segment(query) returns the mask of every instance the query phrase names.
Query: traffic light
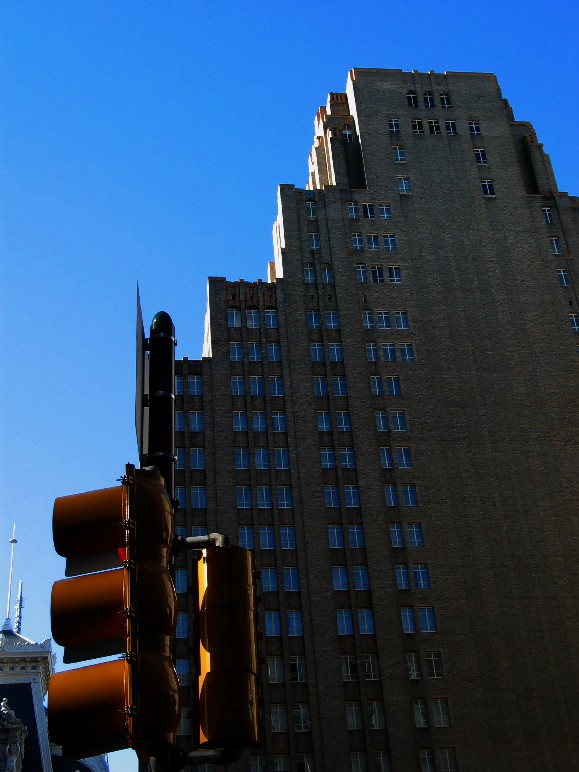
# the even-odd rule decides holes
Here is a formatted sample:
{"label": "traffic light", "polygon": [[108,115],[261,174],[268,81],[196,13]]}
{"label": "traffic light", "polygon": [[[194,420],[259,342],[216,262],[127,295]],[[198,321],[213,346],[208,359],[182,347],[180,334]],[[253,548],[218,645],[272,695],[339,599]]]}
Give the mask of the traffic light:
{"label": "traffic light", "polygon": [[203,749],[257,747],[260,743],[258,681],[259,654],[258,649],[256,577],[253,554],[247,550],[233,546],[210,546],[203,550],[198,565],[198,613],[196,617],[196,638],[198,642],[199,730],[198,746]]}
{"label": "traffic light", "polygon": [[53,534],[56,552],[67,558],[67,578],[54,584],[51,605],[53,640],[65,647],[64,662],[73,662],[120,653],[121,659],[54,674],[50,680],[48,696],[48,721],[51,740],[62,746],[65,754],[79,758],[131,747],[144,763],[158,750],[174,745],[179,719],[179,684],[171,656],[176,618],[176,594],[168,568],[173,535],[173,509],[162,478],[156,469],[137,469],[127,464],[126,473],[118,487],[55,499],[53,518]]}

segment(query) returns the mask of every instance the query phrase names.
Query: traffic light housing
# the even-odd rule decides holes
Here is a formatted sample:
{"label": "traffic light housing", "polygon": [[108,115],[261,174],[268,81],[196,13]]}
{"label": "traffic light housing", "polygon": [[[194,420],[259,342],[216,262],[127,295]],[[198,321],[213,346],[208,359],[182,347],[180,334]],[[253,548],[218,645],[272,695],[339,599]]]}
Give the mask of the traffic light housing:
{"label": "traffic light housing", "polygon": [[199,728],[198,747],[205,749],[236,747],[257,747],[260,743],[258,673],[259,663],[257,617],[256,575],[252,553],[237,546],[210,546],[203,549],[198,565],[198,602],[196,618],[196,632],[199,660],[197,665],[199,704]]}
{"label": "traffic light housing", "polygon": [[174,529],[172,505],[160,474],[154,469],[137,470],[128,464],[121,485],[114,488],[59,498],[54,502],[53,533],[56,551],[67,559],[67,575],[72,577],[54,584],[51,605],[53,640],[65,647],[64,662],[74,662],[119,653],[122,659],[54,674],[50,680],[48,698],[48,721],[51,741],[63,746],[63,753],[79,758],[129,747],[136,751],[140,760],[146,762],[158,749],[174,745],[179,719],[179,685],[172,659],[172,649],[176,618],[176,594],[168,568]]}

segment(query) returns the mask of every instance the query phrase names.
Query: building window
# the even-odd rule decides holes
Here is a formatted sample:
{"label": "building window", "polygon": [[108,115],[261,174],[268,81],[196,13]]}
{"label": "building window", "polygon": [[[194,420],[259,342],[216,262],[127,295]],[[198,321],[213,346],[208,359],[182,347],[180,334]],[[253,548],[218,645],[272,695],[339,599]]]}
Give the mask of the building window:
{"label": "building window", "polygon": [[[283,660],[283,657],[267,657],[268,677],[268,683],[283,683],[285,679]],[[263,568],[262,570],[262,578],[263,576]]]}
{"label": "building window", "polygon": [[184,638],[188,638],[188,613],[186,612],[180,613],[177,614],[177,620],[175,637],[183,639]]}
{"label": "building window", "polygon": [[428,120],[428,124],[429,132],[432,135],[440,135],[441,133],[440,125],[438,120]]}
{"label": "building window", "polygon": [[401,396],[401,384],[399,376],[386,376],[386,380],[387,392],[388,396]]}
{"label": "building window", "polygon": [[402,282],[401,270],[400,266],[388,266],[388,279],[390,283],[397,284],[401,284]]}
{"label": "building window", "polygon": [[424,132],[424,128],[423,121],[419,119],[415,119],[417,120],[412,120],[411,124],[412,126],[412,130],[414,134],[423,134]]}
{"label": "building window", "polygon": [[344,542],[342,526],[340,525],[328,525],[328,541],[330,549],[340,549],[344,547]]}
{"label": "building window", "polygon": [[343,128],[342,134],[347,143],[352,143],[353,141],[353,134],[350,125],[346,124]]}
{"label": "building window", "polygon": [[389,133],[394,134],[399,133],[400,131],[400,126],[399,119],[395,118],[388,120],[388,125]]}
{"label": "building window", "polygon": [[404,548],[404,541],[402,527],[401,523],[391,523],[390,528],[391,544],[393,548]]}
{"label": "building window", "polygon": [[424,541],[422,527],[420,523],[408,523],[407,528],[409,546],[414,547],[424,547]]}
{"label": "building window", "polygon": [[349,219],[358,219],[358,206],[357,202],[349,202],[348,205],[348,215]]}
{"label": "building window", "polygon": [[569,313],[569,320],[572,331],[578,333],[579,331],[579,314],[575,313],[571,313],[570,315]]}
{"label": "building window", "polygon": [[487,165],[488,161],[485,149],[481,148],[475,148],[474,151],[475,160],[478,165]]}
{"label": "building window", "polygon": [[184,415],[182,411],[175,411],[175,431],[184,431]]}
{"label": "building window", "polygon": [[385,469],[389,469],[393,468],[393,458],[391,449],[388,447],[380,447],[379,451],[380,463],[381,467]]}
{"label": "building window", "polygon": [[252,329],[256,329],[260,327],[260,317],[258,309],[246,309],[246,327]]}
{"label": "building window", "polygon": [[433,94],[431,91],[424,91],[423,95],[425,108],[434,108],[435,106],[435,102]]}
{"label": "building window", "polygon": [[205,469],[205,452],[204,448],[190,448],[190,469],[200,470]]}
{"label": "building window", "polygon": [[310,348],[311,362],[324,362],[324,351],[322,343],[311,343]]}
{"label": "building window", "polygon": [[245,382],[243,376],[231,376],[231,394],[234,396],[241,396],[245,395]]}
{"label": "building window", "polygon": [[345,506],[351,508],[360,506],[359,495],[359,491],[358,486],[352,485],[344,485],[344,496]]}
{"label": "building window", "polygon": [[350,415],[348,411],[337,411],[336,416],[337,428],[338,432],[347,432],[351,431]]}
{"label": "building window", "polygon": [[367,283],[368,279],[367,274],[367,269],[365,264],[356,264],[356,280],[361,283]]}
{"label": "building window", "polygon": [[442,91],[444,92],[440,92],[440,104],[441,108],[446,109],[452,108],[452,104],[451,99],[448,93],[449,92]]}
{"label": "building window", "polygon": [[340,506],[339,495],[339,490],[337,486],[324,486],[324,500],[326,508],[332,508]]}
{"label": "building window", "polygon": [[403,633],[407,634],[411,634],[415,633],[415,629],[414,612],[412,607],[401,607],[401,613],[402,627]]}
{"label": "building window", "polygon": [[357,232],[352,233],[352,245],[354,250],[362,250],[364,245],[363,244],[363,238],[361,233]]}
{"label": "building window", "polygon": [[390,507],[394,507],[398,505],[398,499],[397,495],[396,486],[392,484],[384,485],[385,498],[386,502],[386,506]]}
{"label": "building window", "polygon": [[334,284],[333,268],[328,264],[324,264],[322,267],[322,271],[321,275],[322,279],[322,283],[327,284]]}
{"label": "building window", "polygon": [[564,269],[558,269],[558,274],[559,282],[562,287],[566,287],[570,286],[570,277],[568,271]]}
{"label": "building window", "polygon": [[379,680],[379,670],[378,659],[375,654],[362,654],[362,660],[365,680]]}
{"label": "building window", "polygon": [[375,631],[373,613],[372,609],[358,609],[358,622],[360,635],[373,635]]}
{"label": "building window", "polygon": [[405,411],[391,411],[391,416],[392,432],[402,432],[407,430],[407,425]]}
{"label": "building window", "polygon": [[201,375],[188,376],[188,391],[189,395],[194,396],[202,396],[203,392],[203,380]]}
{"label": "building window", "polygon": [[243,348],[241,343],[229,343],[229,357],[230,361],[243,361]]}
{"label": "building window", "polygon": [[328,392],[327,384],[327,380],[325,376],[314,376],[313,381],[314,396],[327,396]]}
{"label": "building window", "polygon": [[321,328],[321,314],[319,311],[311,310],[307,312],[307,325],[309,329],[317,329]]}
{"label": "building window", "polygon": [[174,581],[175,591],[178,593],[186,593],[188,590],[187,569],[175,569],[174,574]]}
{"label": "building window", "polygon": [[431,701],[431,708],[433,720],[433,726],[441,728],[448,727],[451,725],[448,704],[448,700],[445,698],[433,698]]}
{"label": "building window", "polygon": [[407,311],[404,310],[394,311],[395,323],[397,329],[409,329],[409,320]]}
{"label": "building window", "polygon": [[342,344],[338,343],[330,343],[328,349],[329,347],[329,360],[332,362],[343,362],[343,349]]}
{"label": "building window", "polygon": [[259,433],[266,432],[267,426],[266,413],[263,411],[253,411],[252,416],[252,427],[253,431]]}
{"label": "building window", "polygon": [[375,211],[373,203],[363,203],[362,206],[363,219],[375,219]]}
{"label": "building window", "polygon": [[261,347],[260,343],[254,342],[249,342],[248,345],[248,357],[250,362],[258,362],[262,361],[262,354]]}
{"label": "building window", "polygon": [[310,755],[302,754],[298,754],[296,757],[296,772],[314,772],[313,760]]}
{"label": "building window", "polygon": [[281,526],[280,528],[281,550],[293,550],[296,548],[295,535],[295,531],[293,526]]}
{"label": "building window", "polygon": [[203,413],[199,410],[194,410],[189,413],[189,431],[194,432],[203,432]]}
{"label": "building window", "polygon": [[364,310],[360,313],[362,313],[362,323],[364,329],[374,329],[374,321],[372,311]]}
{"label": "building window", "polygon": [[428,678],[444,678],[442,659],[440,651],[425,651],[425,657],[427,673]]}
{"label": "building window", "polygon": [[248,486],[236,486],[236,505],[238,509],[244,509],[251,508],[251,488]]}
{"label": "building window", "polygon": [[207,527],[203,526],[192,526],[191,529],[191,535],[194,536],[207,536],[208,532],[208,531]]}
{"label": "building window", "polygon": [[385,220],[391,220],[392,216],[390,204],[379,204],[379,215],[380,219]]}
{"label": "building window", "polygon": [[333,566],[332,569],[332,577],[333,589],[336,591],[348,591],[348,584],[347,571],[345,566]]}
{"label": "building window", "polygon": [[277,572],[274,567],[263,567],[261,570],[261,576],[262,592],[278,592],[278,587]]}
{"label": "building window", "polygon": [[284,385],[282,377],[278,376],[270,376],[269,381],[270,396],[275,397],[280,397],[284,395]]}
{"label": "building window", "polygon": [[301,656],[290,656],[289,660],[290,674],[290,678],[291,682],[296,683],[306,682],[307,678],[305,657]]}
{"label": "building window", "polygon": [[317,421],[318,431],[323,432],[327,432],[331,431],[331,419],[329,411],[317,411]]}
{"label": "building window", "polygon": [[289,592],[299,592],[299,576],[297,567],[284,567],[283,571],[284,591]]}
{"label": "building window", "polygon": [[413,467],[413,465],[410,447],[406,446],[396,447],[396,459],[398,468],[403,469],[409,469]]}
{"label": "building window", "polygon": [[[272,503],[271,486],[257,486],[257,505],[258,509],[272,509]],[[269,547],[262,547],[263,549],[267,549]]]}
{"label": "building window", "polygon": [[321,464],[322,468],[336,468],[335,453],[333,448],[329,447],[320,447]]}
{"label": "building window", "polygon": [[313,220],[317,219],[317,209],[315,201],[306,201],[305,203],[306,211],[306,215],[308,219]]}
{"label": "building window", "polygon": [[401,146],[392,146],[392,154],[394,162],[399,163],[405,163],[406,161],[404,148]]}
{"label": "building window", "polygon": [[552,254],[558,255],[562,255],[562,249],[559,237],[551,237],[549,240]]}
{"label": "building window", "polygon": [[267,343],[267,357],[269,362],[277,362],[281,361],[281,348],[279,343]]}
{"label": "building window", "polygon": [[309,235],[309,246],[310,250],[315,251],[319,251],[320,247],[320,238],[319,233],[315,232],[311,232]]}
{"label": "building window", "polygon": [[385,281],[384,270],[382,266],[378,265],[373,265],[369,268],[371,268],[371,274],[372,282],[377,283],[384,283]]}
{"label": "building window", "polygon": [[354,566],[353,570],[354,584],[354,589],[358,591],[363,591],[369,589],[369,581],[368,570],[366,566]]}
{"label": "building window", "polygon": [[397,564],[395,567],[395,573],[397,589],[400,590],[406,590],[410,589],[410,585],[408,569],[405,564]]}
{"label": "building window", "polygon": [[418,506],[417,493],[416,486],[413,484],[405,484],[401,486],[402,498],[402,502],[403,506],[409,507]]}
{"label": "building window", "polygon": [[376,701],[368,701],[368,720],[370,729],[384,729],[385,724],[384,719],[384,710],[382,702]]}
{"label": "building window", "polygon": [[542,207],[541,212],[542,210],[544,222],[547,224],[553,224],[554,220],[553,211],[551,207]]}
{"label": "building window", "polygon": [[336,311],[329,311],[325,313],[325,322],[327,329],[340,329],[340,324],[339,313]]}
{"label": "building window", "polygon": [[288,637],[299,637],[303,636],[302,611],[286,611],[287,633]]}
{"label": "building window", "polygon": [[377,343],[371,342],[366,344],[366,348],[367,360],[371,362],[374,362],[378,360],[378,348]]}
{"label": "building window", "polygon": [[373,396],[383,396],[383,387],[382,383],[381,376],[371,376],[371,392]]}
{"label": "building window", "polygon": [[238,529],[238,540],[239,546],[250,550],[254,549],[254,539],[253,528],[250,526],[240,526]]}
{"label": "building window", "polygon": [[179,396],[183,394],[183,377],[179,375],[175,375],[175,395]]}
{"label": "building window", "polygon": [[429,724],[426,700],[422,698],[413,700],[413,706],[415,726],[418,728],[428,728]]}
{"label": "building window", "polygon": [[272,414],[272,431],[275,433],[282,433],[287,431],[286,412],[274,411]]}
{"label": "building window", "polygon": [[495,196],[494,184],[492,179],[485,179],[481,181],[481,185],[482,191],[484,196],[491,197]]}
{"label": "building window", "polygon": [[289,455],[289,450],[286,448],[274,448],[274,465],[277,470],[284,470],[290,468]]}
{"label": "building window", "polygon": [[310,731],[310,723],[309,706],[306,704],[296,704],[293,709],[294,723],[294,730],[297,732],[306,732]]}
{"label": "building window", "polygon": [[349,525],[348,530],[349,546],[352,548],[364,548],[365,545],[364,540],[364,536],[363,529],[362,525]]}
{"label": "building window", "polygon": [[375,420],[376,430],[380,432],[384,432],[388,431],[388,420],[386,411],[375,411]]}
{"label": "building window", "polygon": [[412,680],[420,680],[422,677],[419,654],[415,651],[411,652],[407,652],[406,656],[407,664],[408,677]]}
{"label": "building window", "polygon": [[175,468],[182,471],[185,467],[185,452],[183,448],[176,448],[176,461]]}
{"label": "building window", "polygon": [[290,509],[293,507],[293,503],[292,490],[290,486],[277,486],[277,499],[278,509]]}
{"label": "building window", "polygon": [[378,329],[391,329],[391,320],[389,311],[377,311],[376,313],[377,319]]}
{"label": "building window", "polygon": [[175,659],[175,667],[177,674],[179,680],[180,686],[189,686],[189,659]]}
{"label": "building window", "polygon": [[348,730],[357,730],[362,728],[362,714],[360,702],[356,701],[357,702],[346,702],[346,712],[347,726]]}
{"label": "building window", "polygon": [[263,376],[250,376],[250,388],[251,396],[258,397],[264,396],[264,381]]}
{"label": "building window", "polygon": [[185,487],[181,486],[175,486],[175,498],[178,503],[178,507],[181,509],[185,509],[186,504],[186,500]]}
{"label": "building window", "polygon": [[347,396],[347,385],[345,377],[341,376],[332,376],[332,389],[334,397],[343,397]]}
{"label": "building window", "polygon": [[227,319],[229,328],[237,328],[241,327],[241,310],[233,308],[227,310]]}
{"label": "building window", "polygon": [[481,131],[480,125],[479,121],[471,120],[473,121],[468,121],[468,123],[469,133],[473,136],[480,136],[482,132]]}
{"label": "building window", "polygon": [[419,619],[421,631],[424,633],[433,633],[437,632],[437,628],[434,609],[433,607],[419,607]]}
{"label": "building window", "polygon": [[413,90],[406,90],[407,105],[414,108],[418,107],[418,98],[416,92]]}
{"label": "building window", "polygon": [[410,362],[414,362],[414,358],[413,343],[400,343],[400,355],[401,361]]}
{"label": "building window", "polygon": [[336,618],[338,635],[342,636],[347,635],[352,635],[353,633],[352,615],[350,609],[341,609],[336,611]]}
{"label": "building window", "polygon": [[436,772],[435,762],[434,758],[434,754],[432,748],[423,748],[419,750],[420,768],[421,772]]}
{"label": "building window", "polygon": [[278,314],[277,310],[270,309],[266,309],[264,314],[265,318],[265,327],[268,329],[277,329],[279,325]]}
{"label": "building window", "polygon": [[450,121],[445,121],[445,126],[446,134],[452,136],[454,136],[458,134],[456,123],[455,121],[449,120]]}
{"label": "building window", "polygon": [[280,611],[265,610],[264,614],[265,622],[265,633],[266,637],[281,637],[281,628]]}
{"label": "building window", "polygon": [[273,733],[287,732],[287,720],[286,705],[272,704],[270,707],[271,727]]}
{"label": "building window", "polygon": [[454,748],[440,748],[440,772],[458,772],[458,767],[455,750]]}
{"label": "building window", "polygon": [[341,663],[342,681],[348,682],[357,680],[358,674],[358,664],[355,656],[351,655],[341,655]]}
{"label": "building window", "polygon": [[418,564],[414,564],[412,569],[414,585],[416,589],[430,589],[431,585],[430,584],[429,573],[427,564],[422,563]]}
{"label": "building window", "polygon": [[395,234],[389,233],[383,235],[384,247],[387,251],[391,251],[396,250],[397,246]]}
{"label": "building window", "polygon": [[304,278],[304,283],[309,284],[315,284],[315,271],[313,263],[306,263],[303,268]]}

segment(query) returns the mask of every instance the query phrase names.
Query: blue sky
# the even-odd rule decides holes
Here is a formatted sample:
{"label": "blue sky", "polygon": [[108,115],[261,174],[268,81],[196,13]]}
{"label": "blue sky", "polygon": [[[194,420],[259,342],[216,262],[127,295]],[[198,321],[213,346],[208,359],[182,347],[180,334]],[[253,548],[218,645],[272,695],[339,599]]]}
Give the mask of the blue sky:
{"label": "blue sky", "polygon": [[[127,0],[4,0],[0,7],[0,308],[3,327],[0,343],[0,546],[0,600],[7,581],[11,525],[17,523],[15,579],[24,578],[24,634],[39,641],[50,635],[49,600],[51,583],[63,575],[63,563],[52,550],[51,513],[55,496],[113,485],[128,461],[137,461],[134,427],[135,284],[139,281],[146,325],[158,309],[168,310],[176,325],[179,358],[200,356],[207,275],[265,279],[279,182],[304,186],[315,112],[330,91],[342,91],[351,67],[494,72],[518,119],[531,121],[551,158],[561,190],[578,193],[577,4],[571,1],[479,4],[432,2],[355,4],[351,2],[283,3]],[[112,761],[115,772],[137,769],[134,759],[122,753]]]}

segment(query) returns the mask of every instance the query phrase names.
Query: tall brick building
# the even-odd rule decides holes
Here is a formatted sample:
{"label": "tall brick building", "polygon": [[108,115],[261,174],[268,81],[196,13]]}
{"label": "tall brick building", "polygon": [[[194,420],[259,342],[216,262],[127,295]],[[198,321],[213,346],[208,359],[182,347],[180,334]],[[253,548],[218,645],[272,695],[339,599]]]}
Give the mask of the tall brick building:
{"label": "tall brick building", "polygon": [[[578,522],[577,420],[579,316],[573,255],[579,239],[579,200],[558,191],[549,160],[529,123],[516,120],[493,75],[362,69],[349,72],[346,93],[331,93],[317,114],[306,189],[281,184],[269,282],[210,278],[203,359],[178,362],[176,441],[180,527],[190,532],[223,531],[254,551],[262,579],[263,678],[265,743],[261,751],[246,755],[235,770],[482,772],[579,769],[576,690],[579,681],[577,583]],[[187,570],[183,561],[177,573],[180,604],[178,655],[187,703]]]}

